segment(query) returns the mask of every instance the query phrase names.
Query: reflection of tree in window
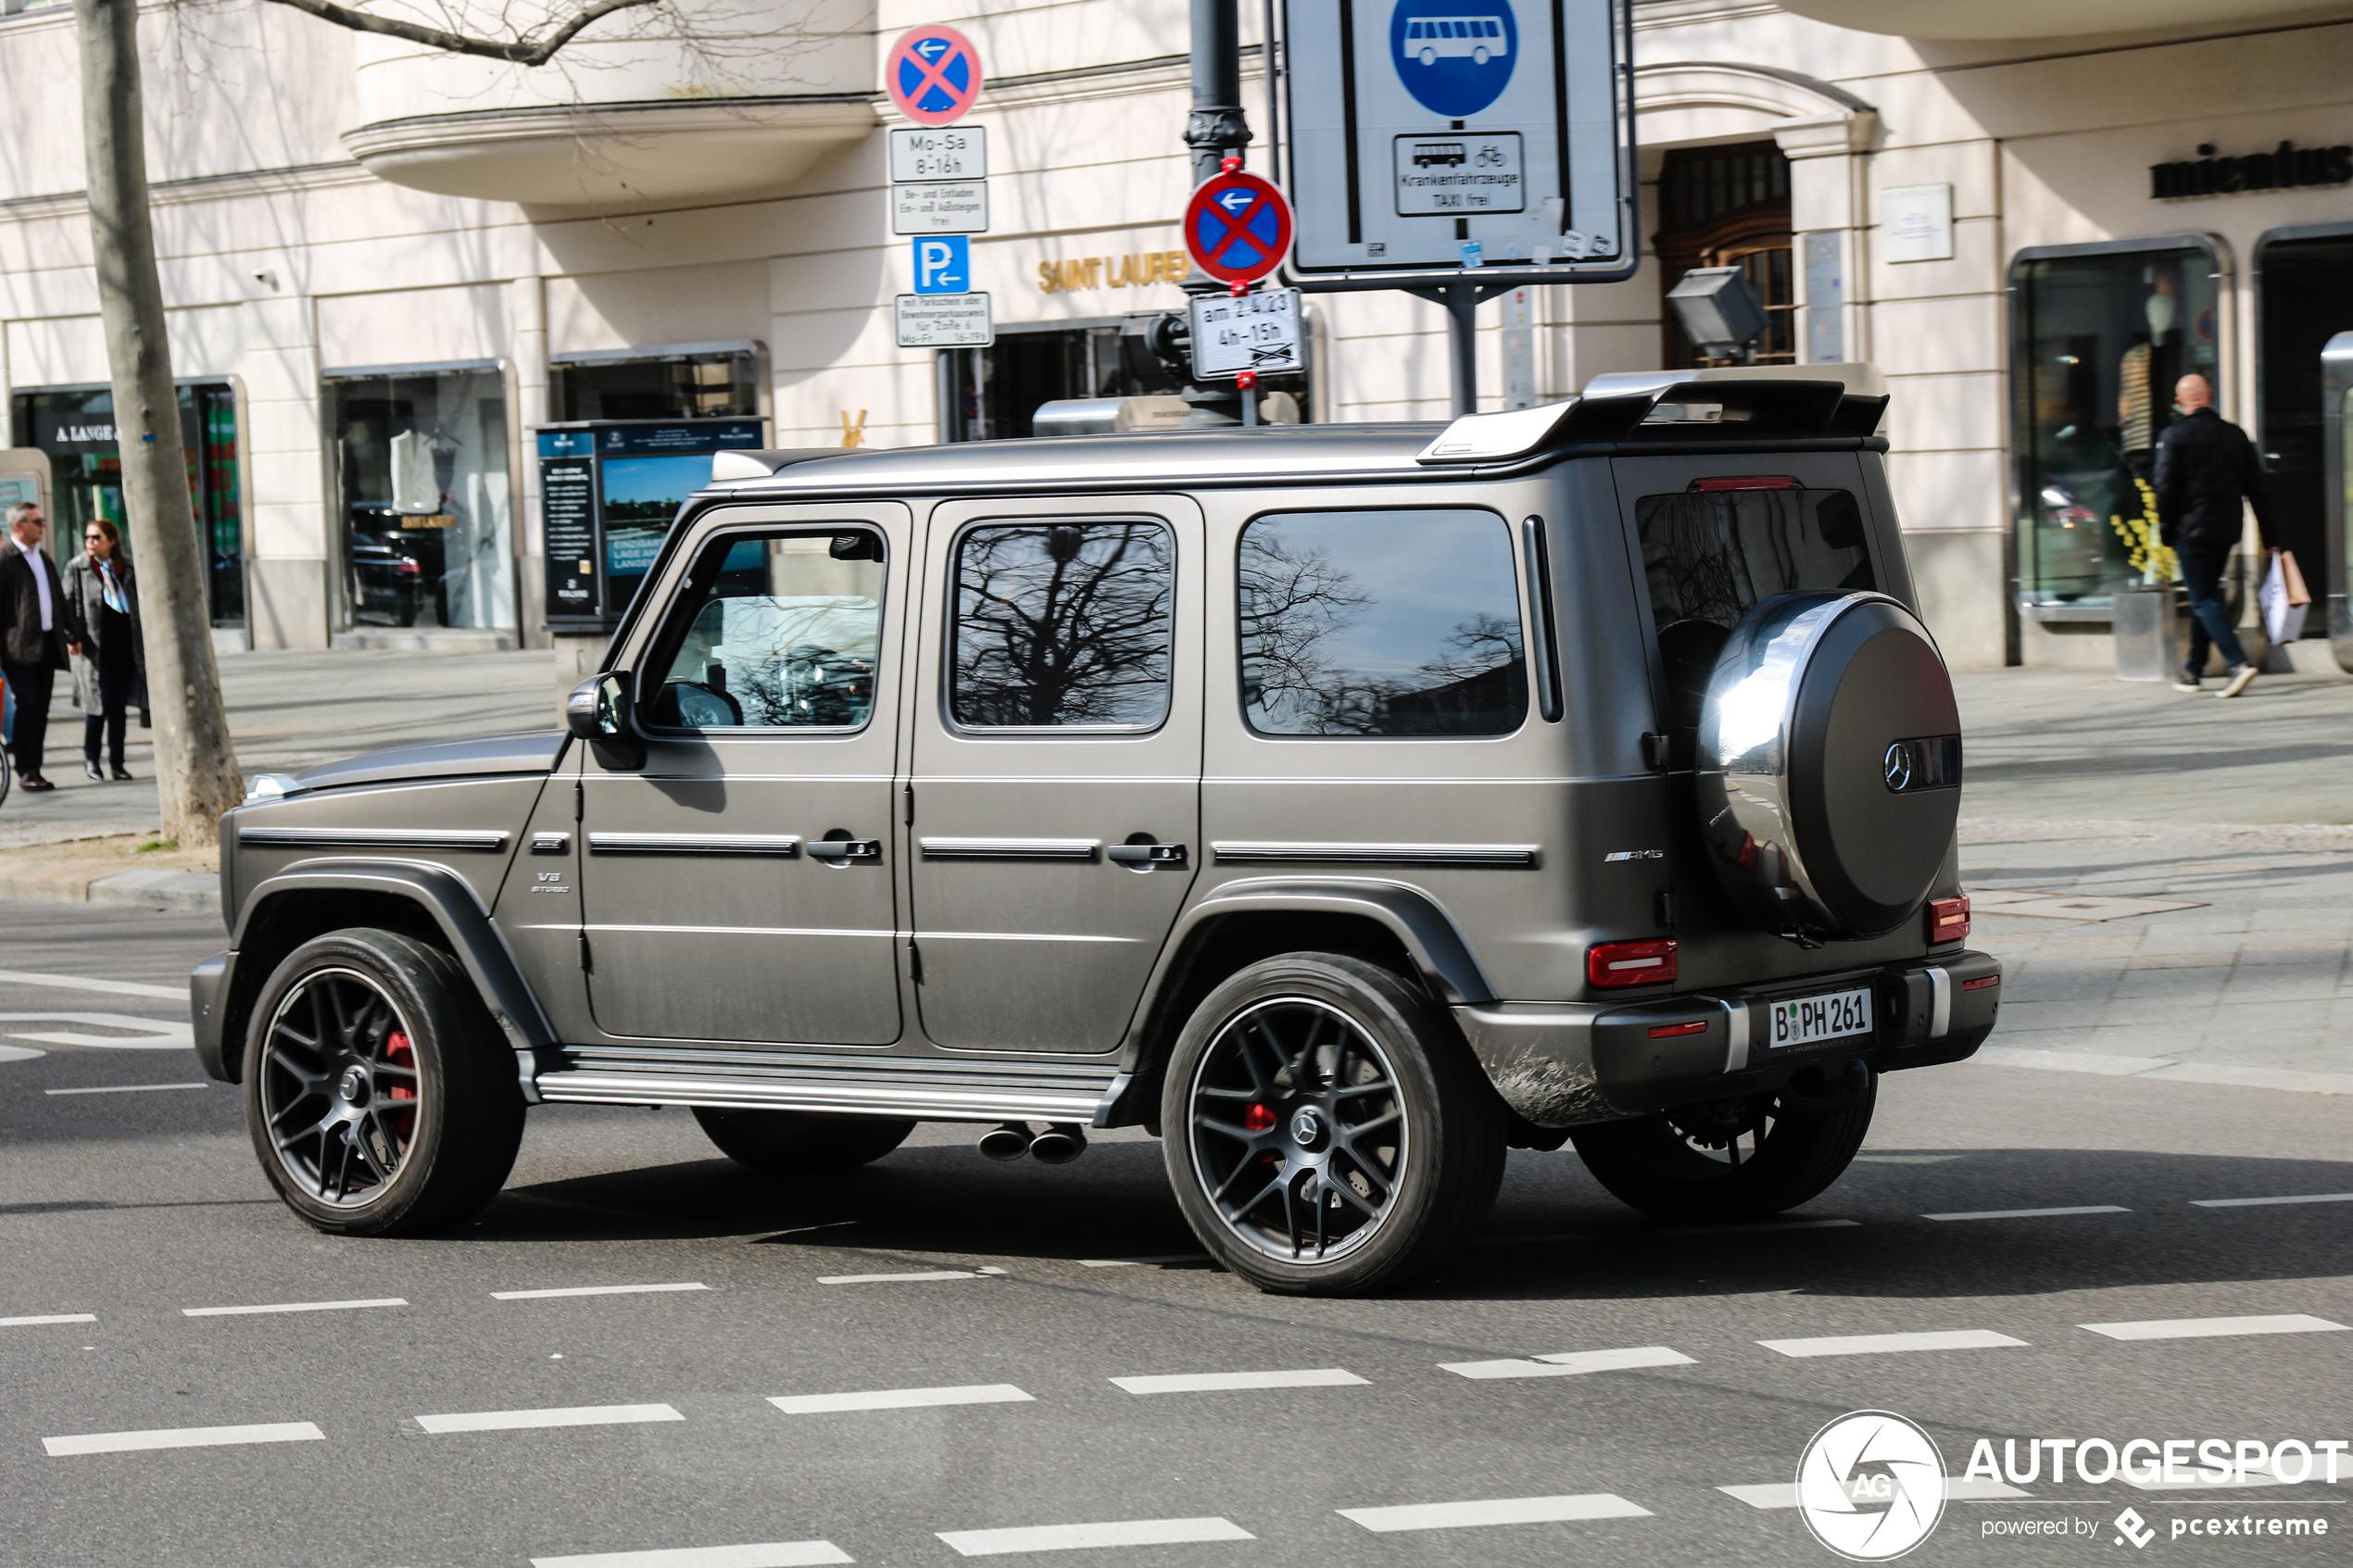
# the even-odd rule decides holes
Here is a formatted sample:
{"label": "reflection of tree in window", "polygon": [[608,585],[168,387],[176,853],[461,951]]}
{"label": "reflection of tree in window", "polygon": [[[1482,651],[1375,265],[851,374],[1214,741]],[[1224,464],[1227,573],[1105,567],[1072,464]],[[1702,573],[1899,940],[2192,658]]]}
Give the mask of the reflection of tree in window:
{"label": "reflection of tree in window", "polygon": [[1468,735],[1509,733],[1524,719],[1526,679],[1509,543],[1500,520],[1488,513],[1307,514],[1258,521],[1244,532],[1240,551],[1239,615],[1244,704],[1252,728],[1268,734],[1322,735]]}
{"label": "reflection of tree in window", "polygon": [[1167,529],[1147,521],[985,526],[968,533],[958,546],[957,618],[951,706],[957,722],[984,727],[1108,726],[1146,728],[1167,712],[1172,636],[1173,546]]}

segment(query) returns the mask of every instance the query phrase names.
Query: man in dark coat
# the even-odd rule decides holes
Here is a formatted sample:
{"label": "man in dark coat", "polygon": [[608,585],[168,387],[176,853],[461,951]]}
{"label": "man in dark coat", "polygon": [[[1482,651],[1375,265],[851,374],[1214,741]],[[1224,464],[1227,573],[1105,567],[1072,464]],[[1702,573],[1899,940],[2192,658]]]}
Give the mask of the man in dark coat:
{"label": "man in dark coat", "polygon": [[27,791],[45,791],[56,787],[41,774],[55,671],[69,667],[63,635],[65,605],[62,583],[42,547],[46,520],[38,505],[19,502],[6,513],[10,538],[0,542],[0,673],[17,701],[12,747],[20,783]]}
{"label": "man in dark coat", "polygon": [[2259,527],[2267,523],[2261,472],[2253,445],[2241,428],[2221,419],[2214,410],[2211,384],[2195,372],[2178,380],[2174,396],[2184,414],[2165,430],[2158,443],[2154,481],[2163,542],[2175,550],[2194,618],[2187,666],[2176,684],[2176,690],[2198,691],[2210,646],[2221,650],[2228,664],[2221,696],[2234,697],[2244,692],[2257,674],[2230,622],[2221,594],[2221,575],[2243,533],[2243,504],[2252,504]]}

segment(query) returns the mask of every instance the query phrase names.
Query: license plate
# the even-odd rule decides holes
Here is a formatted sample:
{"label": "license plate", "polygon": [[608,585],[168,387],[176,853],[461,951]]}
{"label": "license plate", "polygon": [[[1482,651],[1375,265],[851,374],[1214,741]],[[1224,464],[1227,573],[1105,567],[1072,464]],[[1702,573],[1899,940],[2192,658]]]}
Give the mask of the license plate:
{"label": "license plate", "polygon": [[1840,1037],[1873,1033],[1873,1020],[1870,989],[1858,989],[1770,1003],[1770,1045],[1775,1048],[1795,1047]]}

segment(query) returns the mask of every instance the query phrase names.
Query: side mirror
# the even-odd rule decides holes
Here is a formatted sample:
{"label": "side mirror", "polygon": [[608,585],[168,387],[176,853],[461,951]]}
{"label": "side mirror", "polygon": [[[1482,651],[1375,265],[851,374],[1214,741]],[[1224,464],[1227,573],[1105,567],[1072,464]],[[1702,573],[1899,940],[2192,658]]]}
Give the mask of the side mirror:
{"label": "side mirror", "polygon": [[566,728],[573,737],[590,743],[601,766],[610,771],[633,771],[645,765],[645,747],[636,735],[631,714],[631,681],[627,672],[609,672],[575,686],[565,701]]}

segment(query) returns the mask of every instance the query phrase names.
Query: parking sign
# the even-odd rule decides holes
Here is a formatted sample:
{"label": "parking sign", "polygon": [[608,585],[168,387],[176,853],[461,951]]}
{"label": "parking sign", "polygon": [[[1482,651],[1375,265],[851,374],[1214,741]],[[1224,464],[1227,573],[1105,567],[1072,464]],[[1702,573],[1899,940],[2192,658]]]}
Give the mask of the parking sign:
{"label": "parking sign", "polygon": [[919,295],[942,295],[970,293],[971,278],[968,239],[962,235],[940,235],[912,240],[914,294]]}

